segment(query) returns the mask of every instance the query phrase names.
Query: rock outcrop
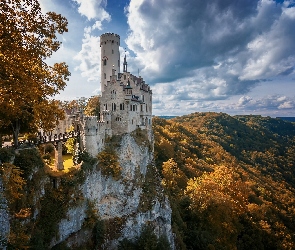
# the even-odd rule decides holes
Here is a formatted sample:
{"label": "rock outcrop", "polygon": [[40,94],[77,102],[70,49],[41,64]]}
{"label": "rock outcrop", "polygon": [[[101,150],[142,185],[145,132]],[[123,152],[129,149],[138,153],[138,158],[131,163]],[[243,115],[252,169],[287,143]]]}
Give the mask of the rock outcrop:
{"label": "rock outcrop", "polygon": [[[119,162],[122,169],[121,177],[117,180],[110,176],[103,175],[99,168],[87,172],[86,180],[80,187],[85,199],[93,204],[98,217],[104,221],[115,221],[116,233],[112,232],[106,237],[104,245],[105,249],[116,249],[117,242],[125,238],[133,240],[139,235],[144,225],[148,224],[153,226],[155,234],[158,236],[165,235],[170,243],[172,250],[174,247],[171,225],[171,210],[168,198],[164,194],[161,184],[161,180],[153,163],[153,154],[150,143],[145,141],[140,145],[131,134],[124,134],[121,139],[115,150],[119,158]],[[87,206],[84,201],[80,206],[70,209],[67,214],[67,219],[63,219],[59,225],[59,240],[52,242],[55,244],[59,242],[67,240],[71,235],[80,231],[83,226],[83,222],[86,218],[86,212]],[[76,244],[78,242],[69,240],[67,245]]]}

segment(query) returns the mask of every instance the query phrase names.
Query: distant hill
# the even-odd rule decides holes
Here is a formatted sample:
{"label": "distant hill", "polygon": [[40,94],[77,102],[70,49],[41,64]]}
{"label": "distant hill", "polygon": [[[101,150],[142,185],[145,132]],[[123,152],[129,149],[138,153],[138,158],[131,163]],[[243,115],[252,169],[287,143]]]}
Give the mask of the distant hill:
{"label": "distant hill", "polygon": [[178,116],[159,116],[160,118],[167,119],[171,119],[176,117]]}
{"label": "distant hill", "polygon": [[156,117],[153,121],[155,140],[155,158],[157,166],[163,177],[163,183],[169,195],[173,210],[173,229],[176,236],[177,245],[179,249],[295,249],[295,124],[281,119],[251,115],[247,116],[232,116],[222,113],[196,113],[167,120]]}
{"label": "distant hill", "polygon": [[278,117],[276,118],[281,119],[286,121],[295,122],[295,117]]}

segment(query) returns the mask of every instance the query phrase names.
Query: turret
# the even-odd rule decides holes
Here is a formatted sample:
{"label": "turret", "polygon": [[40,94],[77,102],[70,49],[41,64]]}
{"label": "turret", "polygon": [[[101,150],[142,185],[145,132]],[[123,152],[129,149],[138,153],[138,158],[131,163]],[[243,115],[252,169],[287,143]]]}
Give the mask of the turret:
{"label": "turret", "polygon": [[108,82],[113,74],[113,68],[118,74],[120,71],[120,54],[119,50],[120,42],[120,36],[116,34],[112,33],[105,33],[100,36],[101,58],[101,90],[102,94],[104,92],[104,88],[107,84],[107,80]]}

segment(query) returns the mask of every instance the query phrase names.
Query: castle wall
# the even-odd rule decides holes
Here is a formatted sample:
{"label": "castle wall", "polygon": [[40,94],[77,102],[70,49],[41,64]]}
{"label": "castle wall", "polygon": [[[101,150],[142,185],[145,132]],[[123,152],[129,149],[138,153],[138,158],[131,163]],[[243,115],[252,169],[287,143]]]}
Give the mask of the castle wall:
{"label": "castle wall", "polygon": [[107,123],[98,121],[96,116],[93,116],[89,117],[85,117],[83,121],[83,129],[81,132],[81,139],[83,146],[84,149],[93,156],[96,156],[102,149],[103,151],[105,141],[106,133],[106,124]]}

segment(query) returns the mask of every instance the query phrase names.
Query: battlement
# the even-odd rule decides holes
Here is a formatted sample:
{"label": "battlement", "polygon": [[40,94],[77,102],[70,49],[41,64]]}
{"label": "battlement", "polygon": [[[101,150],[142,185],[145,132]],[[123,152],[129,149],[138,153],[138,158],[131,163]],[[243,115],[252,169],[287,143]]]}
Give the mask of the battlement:
{"label": "battlement", "polygon": [[105,37],[114,36],[120,39],[120,36],[114,33],[112,33],[108,32],[103,34],[99,37]]}
{"label": "battlement", "polygon": [[107,42],[116,43],[118,45],[120,45],[120,36],[114,33],[105,33],[100,36],[100,46],[102,46],[104,44],[109,43]]}

